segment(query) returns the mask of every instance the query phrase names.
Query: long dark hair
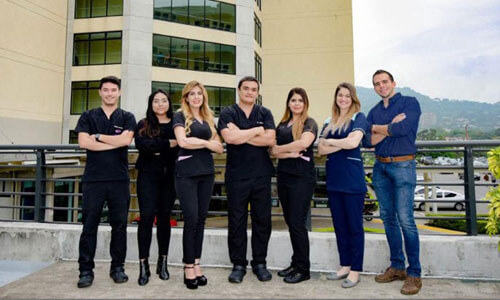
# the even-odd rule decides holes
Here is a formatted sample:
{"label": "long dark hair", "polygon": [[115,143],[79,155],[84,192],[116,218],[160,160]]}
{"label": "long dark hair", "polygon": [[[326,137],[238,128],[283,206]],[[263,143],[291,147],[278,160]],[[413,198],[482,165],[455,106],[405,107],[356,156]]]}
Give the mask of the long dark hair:
{"label": "long dark hair", "polygon": [[304,102],[304,109],[299,118],[299,120],[292,125],[292,132],[294,140],[299,140],[302,134],[305,121],[308,119],[308,112],[309,102],[308,97],[306,92],[303,88],[297,87],[291,89],[288,94],[286,102],[286,107],[285,112],[279,124],[288,122],[292,119],[293,115],[288,105],[291,99],[295,94],[300,95]]}
{"label": "long dark hair", "polygon": [[158,93],[164,94],[167,98],[169,105],[169,107],[167,111],[166,116],[171,119],[173,115],[172,103],[168,93],[161,89],[158,89],[151,94],[148,99],[148,105],[145,119],[143,119],[144,123],[144,127],[139,130],[139,135],[143,136],[146,135],[151,138],[158,136],[160,133],[160,129],[158,117],[156,115],[153,110],[152,105],[154,98]]}

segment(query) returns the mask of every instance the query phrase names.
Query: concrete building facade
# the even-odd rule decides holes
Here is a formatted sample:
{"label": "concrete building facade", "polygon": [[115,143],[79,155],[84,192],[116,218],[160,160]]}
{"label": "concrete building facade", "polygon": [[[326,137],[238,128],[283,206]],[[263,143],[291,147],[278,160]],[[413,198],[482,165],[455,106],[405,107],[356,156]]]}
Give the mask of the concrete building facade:
{"label": "concrete building facade", "polygon": [[97,89],[97,81],[108,74],[122,78],[121,108],[135,113],[137,119],[144,117],[147,97],[153,89],[163,88],[172,95],[174,103],[178,103],[183,84],[196,79],[208,86],[210,103],[217,115],[223,107],[237,102],[236,86],[241,77],[249,75],[255,76],[262,82],[260,102],[272,110],[277,122],[284,112],[286,94],[291,87],[300,86],[307,90],[311,101],[310,114],[320,123],[329,115],[335,86],[342,81],[353,82],[353,69],[352,14],[350,0],[264,0],[50,0],[41,5],[37,2],[0,0],[0,14],[2,25],[0,56],[1,78],[0,85],[0,143],[29,144],[53,144],[75,142],[76,135],[72,133],[81,112],[100,105]]}

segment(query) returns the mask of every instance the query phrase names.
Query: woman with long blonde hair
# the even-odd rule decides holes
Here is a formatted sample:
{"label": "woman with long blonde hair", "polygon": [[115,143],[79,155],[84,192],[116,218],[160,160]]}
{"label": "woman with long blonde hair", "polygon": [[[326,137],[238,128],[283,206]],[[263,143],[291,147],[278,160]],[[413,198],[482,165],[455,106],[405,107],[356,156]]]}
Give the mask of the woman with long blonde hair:
{"label": "woman with long blonde hair", "polygon": [[353,287],[358,284],[360,280],[359,273],[362,269],[364,250],[364,233],[362,216],[366,189],[364,168],[360,148],[360,143],[368,128],[365,115],[360,112],[360,104],[354,85],[347,83],[342,83],[336,88],[331,118],[327,119],[323,127],[318,146],[318,154],[328,156],[325,166],[327,178],[326,183],[329,203],[336,235],[341,267],[326,278],[333,280],[343,280],[342,287],[347,288]]}
{"label": "woman with long blonde hair", "polygon": [[313,146],[318,130],[316,122],[308,116],[309,101],[306,91],[302,88],[294,88],[289,91],[286,102],[285,112],[276,130],[277,143],[272,149],[272,155],[278,158],[277,177],[278,196],[282,206],[285,220],[288,226],[293,250],[291,265],[287,268],[278,272],[279,276],[284,277],[285,283],[297,283],[310,279],[309,241],[306,225],[306,219],[315,185],[315,172]]}
{"label": "woman with long blonde hair", "polygon": [[177,142],[180,148],[176,166],[176,176],[175,185],[177,194],[179,198],[184,217],[183,242],[184,282],[187,288],[194,289],[207,284],[207,278],[203,275],[200,265],[200,261],[202,250],[204,227],[214,183],[214,165],[212,152],[223,153],[223,146],[215,130],[213,113],[208,104],[208,97],[205,87],[197,81],[191,81],[185,85],[182,92],[181,109],[173,116],[173,126]]}

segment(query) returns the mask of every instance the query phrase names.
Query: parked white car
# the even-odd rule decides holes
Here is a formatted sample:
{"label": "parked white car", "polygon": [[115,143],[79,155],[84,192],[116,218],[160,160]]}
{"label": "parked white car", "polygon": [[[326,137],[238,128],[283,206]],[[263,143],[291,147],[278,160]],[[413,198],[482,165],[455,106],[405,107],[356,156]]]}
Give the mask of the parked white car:
{"label": "parked white car", "polygon": [[[449,190],[444,190],[436,188],[436,203],[438,209],[443,208],[452,208],[458,211],[461,211],[465,209],[465,205],[464,201],[466,197],[461,193]],[[424,210],[425,202],[420,201],[425,200],[423,189],[423,186],[421,193],[415,194],[414,207],[415,209]],[[434,202],[426,202],[431,208],[434,204]],[[440,202],[440,200],[448,201],[452,200],[454,202]],[[431,193],[429,193],[429,198],[431,198]]]}

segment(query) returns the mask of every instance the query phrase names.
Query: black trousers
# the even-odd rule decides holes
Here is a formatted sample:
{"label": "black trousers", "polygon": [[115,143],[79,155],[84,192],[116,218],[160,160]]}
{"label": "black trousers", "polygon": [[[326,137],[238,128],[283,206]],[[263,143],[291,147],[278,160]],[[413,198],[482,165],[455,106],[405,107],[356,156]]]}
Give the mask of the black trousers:
{"label": "black trousers", "polygon": [[246,257],[247,245],[247,234],[248,204],[250,203],[251,210],[252,230],[251,244],[253,257],[251,265],[266,264],[267,250],[271,232],[271,207],[272,203],[271,196],[271,177],[267,176],[262,177],[254,178],[226,182],[226,186],[228,202],[228,243],[230,259],[234,265],[246,266],[249,263]]}
{"label": "black trousers", "polygon": [[127,219],[130,199],[129,180],[122,181],[90,182],[83,183],[82,190],[83,194],[82,215],[83,230],[80,237],[79,248],[79,271],[91,271],[95,267],[94,263],[94,259],[96,248],[97,232],[104,204],[106,201],[109,211],[108,216],[110,224],[112,228],[111,234],[110,253],[112,259],[111,264],[111,268],[122,267],[125,261],[127,245],[127,234],[126,230],[127,226]]}
{"label": "black trousers", "polygon": [[176,177],[175,184],[176,189],[184,216],[183,241],[183,262],[187,264],[193,264],[197,258],[201,258],[203,240],[204,228],[214,183],[214,174],[206,175],[188,177]]}
{"label": "black trousers", "polygon": [[146,170],[139,170],[137,182],[137,191],[140,213],[140,220],[137,234],[139,250],[139,259],[149,258],[150,247],[152,239],[153,224],[156,216],[157,222],[157,237],[159,256],[164,255],[168,255],[169,245],[171,233],[171,227],[170,220],[171,212],[176,196],[174,184],[174,175],[164,170],[157,172],[150,172]]}
{"label": "black trousers", "polygon": [[310,268],[308,231],[306,226],[307,214],[310,208],[310,204],[316,183],[306,180],[302,177],[284,173],[278,173],[277,180],[278,196],[281,203],[286,224],[288,225],[293,252],[291,265],[305,273],[309,273]]}

